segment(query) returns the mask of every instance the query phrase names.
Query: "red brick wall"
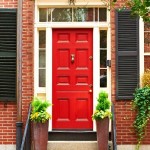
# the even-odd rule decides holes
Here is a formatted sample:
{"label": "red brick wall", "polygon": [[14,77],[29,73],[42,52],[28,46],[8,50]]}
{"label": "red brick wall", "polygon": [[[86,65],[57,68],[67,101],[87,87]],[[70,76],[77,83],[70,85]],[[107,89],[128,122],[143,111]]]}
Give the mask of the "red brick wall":
{"label": "red brick wall", "polygon": [[[34,19],[33,15],[34,9],[34,2],[30,0],[24,0],[23,3],[23,36],[22,40],[23,44],[22,53],[23,54],[22,59],[22,93],[22,107],[23,121],[25,124],[29,102],[30,102],[33,95],[33,69],[33,60],[34,56],[33,51],[33,45],[34,41],[33,36],[33,23]],[[116,119],[117,133],[117,144],[131,144],[136,143],[136,139],[135,134],[131,131],[133,131],[132,124],[134,116],[134,113],[130,110],[131,106],[131,101],[116,101],[115,98],[115,93],[116,89],[115,84],[115,59],[116,50],[115,47],[115,16],[114,11],[111,11],[111,26],[112,30],[111,33],[112,47],[111,46],[112,57],[112,100],[115,106]],[[16,103],[9,103],[5,106],[3,102],[0,102],[0,144],[15,144],[16,136],[16,126],[17,112],[17,108]],[[0,2],[0,8],[17,8],[17,0],[3,0],[1,1]],[[150,68],[150,58],[146,57],[145,58],[145,66],[149,66]],[[149,143],[150,145],[150,141],[148,140],[150,137],[149,135],[150,131],[148,131],[147,136],[145,139],[144,143],[148,144]],[[120,2],[120,4],[118,6],[122,4]]]}
{"label": "red brick wall", "polygon": [[[23,53],[22,60],[23,58],[22,67],[23,67],[22,72],[23,77],[22,78],[22,106],[23,122],[25,122],[27,115],[28,106],[32,96],[33,96],[33,20],[33,14],[34,2],[30,0],[24,0],[23,7],[23,41],[22,39],[23,44],[22,53]],[[16,102],[8,102],[6,105],[4,102],[0,102],[0,144],[15,144],[16,142],[16,130],[17,112],[17,107]],[[0,3],[0,8],[17,8],[17,0],[1,0]]]}
{"label": "red brick wall", "polygon": [[149,23],[145,23],[144,30],[144,44],[145,42],[144,48],[144,52],[149,52],[150,54],[150,23],[148,24]]}
{"label": "red brick wall", "polygon": [[144,62],[145,70],[148,69],[150,69],[150,56],[145,56],[144,58]]}
{"label": "red brick wall", "polygon": [[23,121],[25,121],[27,116],[26,116],[29,105],[30,102],[33,96],[34,92],[34,72],[33,73],[34,69],[33,63],[34,63],[33,57],[34,59],[34,53],[33,49],[34,45],[34,30],[33,26],[34,18],[34,1],[30,0],[23,0],[23,35],[22,39],[23,44],[22,55],[22,98],[23,104],[22,109],[23,107],[22,113],[23,117]]}
{"label": "red brick wall", "polygon": [[[116,56],[115,38],[115,13],[113,9],[111,11],[111,56],[112,64],[111,69],[112,75],[111,73],[112,85],[112,102],[114,103],[115,109],[116,121],[117,139],[117,144],[123,145],[126,144],[136,144],[136,136],[133,129],[132,124],[134,120],[135,116],[135,114],[132,110],[131,112],[131,101],[127,101],[123,100],[116,101],[116,86],[115,88],[116,82],[115,83],[116,73],[116,63],[115,54]],[[148,130],[147,134],[143,143],[146,144],[150,144],[150,141],[147,139],[150,139],[150,130]],[[147,67],[149,66],[150,68],[150,57],[145,57],[145,66]],[[124,3],[123,0],[122,1],[122,3],[121,0],[120,1],[116,6],[119,7]],[[144,46],[147,47],[147,45]]]}

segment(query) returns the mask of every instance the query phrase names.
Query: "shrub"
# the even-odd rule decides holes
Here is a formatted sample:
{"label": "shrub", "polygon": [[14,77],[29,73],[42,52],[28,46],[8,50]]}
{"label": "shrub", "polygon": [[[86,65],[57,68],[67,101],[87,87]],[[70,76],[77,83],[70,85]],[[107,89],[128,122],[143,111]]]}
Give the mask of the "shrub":
{"label": "shrub", "polygon": [[112,114],[111,113],[110,108],[111,104],[109,98],[108,100],[108,95],[105,91],[101,91],[103,92],[100,92],[98,96],[97,101],[96,109],[93,115],[92,116],[93,121],[95,119],[96,120],[103,119],[107,117],[111,117]]}
{"label": "shrub", "polygon": [[144,86],[150,87],[150,69],[147,69],[144,73],[142,77],[142,87],[146,87]]}
{"label": "shrub", "polygon": [[47,108],[52,105],[48,102],[50,101],[39,99],[41,98],[36,97],[34,98],[33,99],[31,104],[32,108],[32,111],[30,117],[31,120],[35,122],[39,122],[44,123],[51,118],[51,115],[47,112]]}

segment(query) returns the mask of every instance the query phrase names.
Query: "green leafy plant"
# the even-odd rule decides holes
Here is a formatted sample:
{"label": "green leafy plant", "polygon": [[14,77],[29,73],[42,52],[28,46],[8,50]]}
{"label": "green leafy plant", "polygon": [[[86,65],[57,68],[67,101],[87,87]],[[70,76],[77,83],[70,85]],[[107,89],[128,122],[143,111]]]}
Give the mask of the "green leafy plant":
{"label": "green leafy plant", "polygon": [[98,120],[103,119],[107,117],[109,117],[109,119],[112,115],[111,111],[110,110],[111,103],[109,99],[108,100],[108,95],[105,91],[101,91],[98,96],[97,101],[96,109],[93,115],[92,114],[92,119],[94,120]]}
{"label": "green leafy plant", "polygon": [[133,123],[133,127],[134,125],[135,132],[137,135],[137,143],[136,150],[139,150],[140,145],[142,141],[145,136],[145,133],[146,129],[150,116],[150,87],[146,87],[148,86],[145,87],[136,89],[136,90],[134,94],[134,98],[132,102],[133,111],[134,109],[136,112],[136,117],[134,122]]}
{"label": "green leafy plant", "polygon": [[45,123],[45,122],[51,118],[51,116],[47,111],[48,107],[52,105],[48,102],[50,101],[39,99],[41,98],[35,97],[34,97],[31,103],[32,109],[31,116],[30,114],[30,119],[35,122]]}
{"label": "green leafy plant", "polygon": [[143,18],[144,22],[150,22],[150,1],[148,0],[129,0],[125,3],[127,3],[127,7],[128,6],[131,8],[132,14],[137,15],[138,15]]}
{"label": "green leafy plant", "polygon": [[149,87],[150,87],[150,69],[147,69],[144,73],[142,77],[142,87],[146,86]]}
{"label": "green leafy plant", "polygon": [[[132,16],[133,15],[140,16],[143,20],[145,22],[150,22],[150,1],[148,0],[125,0],[124,3],[120,9],[121,10],[125,9],[130,8]],[[115,5],[118,1],[118,3],[121,1],[117,0],[110,0],[110,4],[111,8],[115,8]],[[109,3],[109,0],[102,0],[104,1],[108,3]]]}

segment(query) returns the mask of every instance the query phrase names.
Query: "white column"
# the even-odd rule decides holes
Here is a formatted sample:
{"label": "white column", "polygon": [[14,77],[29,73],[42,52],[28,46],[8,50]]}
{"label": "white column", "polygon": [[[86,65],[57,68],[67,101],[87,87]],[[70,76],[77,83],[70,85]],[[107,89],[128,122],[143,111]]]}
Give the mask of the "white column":
{"label": "white column", "polygon": [[[94,27],[93,30],[93,110],[94,112],[97,101],[97,96],[99,92],[99,88],[100,74],[99,67],[100,69],[100,64],[99,55],[100,57],[99,44],[100,39],[99,36],[99,27]],[[93,130],[96,131],[96,128],[95,121],[93,121]]]}
{"label": "white column", "polygon": [[[107,60],[111,60],[111,28],[109,25],[107,32]],[[111,100],[111,67],[107,66],[107,91],[110,102]]]}
{"label": "white column", "polygon": [[142,83],[141,82],[141,75],[143,75],[144,71],[144,23],[142,18],[140,18],[139,23],[139,55],[140,65],[139,66],[140,70],[139,68],[140,80],[140,87]]}
{"label": "white column", "polygon": [[[46,99],[50,101],[51,104],[52,102],[52,28],[48,27],[50,28],[46,28]],[[52,129],[52,120],[50,120],[49,123],[49,131],[53,130]],[[49,113],[52,114],[52,105],[49,109]]]}
{"label": "white column", "polygon": [[38,60],[39,56],[39,51],[38,47],[39,43],[38,45],[39,42],[38,37],[39,37],[38,32],[38,30],[35,26],[34,31],[34,96],[37,96],[38,90],[38,86],[39,74],[38,73],[39,67],[38,63],[39,65],[39,58]]}

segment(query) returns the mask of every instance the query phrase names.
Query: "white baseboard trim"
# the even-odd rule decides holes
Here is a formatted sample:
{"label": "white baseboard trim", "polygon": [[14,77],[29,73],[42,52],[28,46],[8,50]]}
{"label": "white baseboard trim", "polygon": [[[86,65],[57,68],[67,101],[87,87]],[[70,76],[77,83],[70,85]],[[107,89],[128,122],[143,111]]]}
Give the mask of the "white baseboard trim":
{"label": "white baseboard trim", "polygon": [[[135,150],[136,145],[117,145],[117,150]],[[150,150],[150,145],[141,145],[140,148],[140,150]]]}

